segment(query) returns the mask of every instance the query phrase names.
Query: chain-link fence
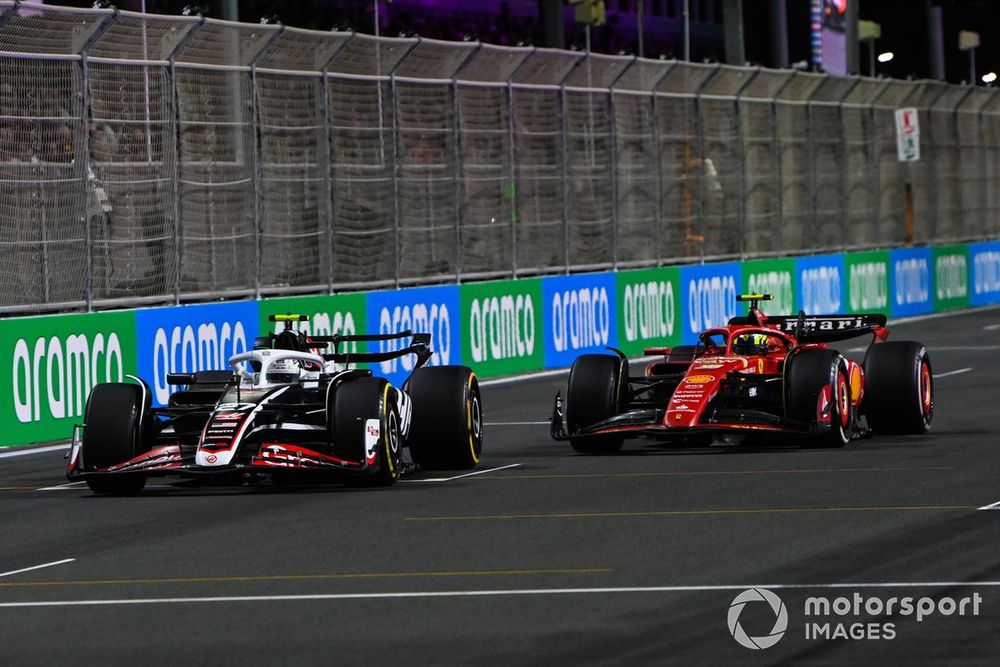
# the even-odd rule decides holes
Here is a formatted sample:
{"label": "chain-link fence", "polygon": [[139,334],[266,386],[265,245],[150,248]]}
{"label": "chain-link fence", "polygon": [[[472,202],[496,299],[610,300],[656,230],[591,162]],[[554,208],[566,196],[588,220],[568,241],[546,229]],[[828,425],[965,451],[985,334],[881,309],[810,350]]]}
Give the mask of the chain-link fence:
{"label": "chain-link fence", "polygon": [[[0,1],[0,312],[12,313],[389,286],[588,270],[1000,237],[1000,95],[991,89],[663,61],[549,50],[370,36],[104,10],[71,9]],[[897,161],[894,111],[916,106],[920,125],[920,162]],[[906,215],[906,191],[912,192],[912,231]]]}

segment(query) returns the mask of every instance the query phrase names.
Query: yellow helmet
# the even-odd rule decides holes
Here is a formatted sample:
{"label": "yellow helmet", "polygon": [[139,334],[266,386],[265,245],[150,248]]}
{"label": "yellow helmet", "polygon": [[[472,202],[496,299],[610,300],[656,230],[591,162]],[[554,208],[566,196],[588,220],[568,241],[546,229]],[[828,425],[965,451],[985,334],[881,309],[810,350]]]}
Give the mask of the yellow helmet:
{"label": "yellow helmet", "polygon": [[767,353],[768,343],[768,335],[760,333],[748,333],[738,335],[733,342],[733,353],[740,355],[760,355]]}

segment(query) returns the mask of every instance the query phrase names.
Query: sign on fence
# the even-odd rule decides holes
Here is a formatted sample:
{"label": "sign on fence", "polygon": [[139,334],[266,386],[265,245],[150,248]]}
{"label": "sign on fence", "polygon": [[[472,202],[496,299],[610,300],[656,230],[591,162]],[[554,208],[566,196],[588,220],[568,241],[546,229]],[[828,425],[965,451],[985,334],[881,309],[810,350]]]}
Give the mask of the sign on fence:
{"label": "sign on fence", "polygon": [[919,126],[917,108],[908,107],[895,110],[895,119],[897,142],[898,160],[901,162],[916,161],[920,159]]}

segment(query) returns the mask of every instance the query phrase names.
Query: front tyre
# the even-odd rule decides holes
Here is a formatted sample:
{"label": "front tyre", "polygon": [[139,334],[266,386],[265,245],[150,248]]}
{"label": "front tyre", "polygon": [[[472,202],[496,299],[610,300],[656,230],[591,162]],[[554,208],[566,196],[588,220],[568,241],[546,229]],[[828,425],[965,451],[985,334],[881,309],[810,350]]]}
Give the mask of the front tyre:
{"label": "front tyre", "polygon": [[922,434],[930,430],[934,409],[932,372],[930,360],[925,346],[918,342],[908,341],[895,341],[875,344],[869,350],[864,363],[865,381],[865,391],[863,399],[863,409],[870,427],[879,434]]}
{"label": "front tyre", "polygon": [[347,382],[337,388],[332,401],[330,420],[334,450],[337,455],[349,459],[362,458],[366,463],[367,474],[356,481],[365,486],[388,486],[394,484],[400,476],[401,452],[400,422],[393,387],[382,378],[362,377]]}
{"label": "front tyre", "polygon": [[[148,437],[151,431],[152,419],[150,396],[140,385],[127,383],[107,383],[95,385],[89,396],[85,412],[85,423],[82,435],[82,457],[85,472],[95,472],[126,462],[149,450]],[[107,477],[87,478],[87,485],[93,492],[101,494],[126,495],[139,493],[145,487],[146,475],[139,473],[127,474],[111,474]]]}
{"label": "front tyre", "polygon": [[[605,354],[586,354],[578,357],[572,365],[569,377],[566,402],[566,424],[571,435],[588,426],[601,422],[618,413],[623,402],[622,396],[628,385],[627,366],[619,357]],[[622,448],[624,441],[622,436],[609,435],[571,438],[570,442],[575,452],[591,454],[605,454],[617,452]]]}
{"label": "front tyre", "polygon": [[413,404],[408,443],[413,461],[425,469],[461,470],[473,468],[479,462],[483,444],[483,419],[481,394],[475,372],[464,366],[418,367],[404,386]]}
{"label": "front tyre", "polygon": [[838,352],[826,348],[792,353],[785,363],[785,402],[786,416],[792,420],[813,425],[817,434],[804,442],[804,447],[819,448],[837,448],[845,446],[850,440],[855,417],[846,364]]}

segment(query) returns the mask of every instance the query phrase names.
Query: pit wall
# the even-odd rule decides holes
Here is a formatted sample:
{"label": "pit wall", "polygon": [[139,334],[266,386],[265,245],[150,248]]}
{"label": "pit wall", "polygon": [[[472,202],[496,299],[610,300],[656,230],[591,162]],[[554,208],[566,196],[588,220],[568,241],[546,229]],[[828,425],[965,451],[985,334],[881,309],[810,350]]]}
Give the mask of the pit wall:
{"label": "pit wall", "polygon": [[[300,325],[313,334],[413,331],[430,331],[435,352],[429,364],[466,364],[482,378],[569,366],[577,355],[616,347],[631,355],[641,354],[644,347],[692,343],[703,328],[722,325],[744,308],[734,300],[740,292],[768,292],[776,298],[762,308],[773,314],[883,312],[891,319],[1000,303],[1000,240],[983,243],[875,251],[560,276],[383,291],[7,319],[0,320],[0,364],[11,372],[0,386],[0,447],[69,438],[73,425],[82,422],[89,389],[98,382],[121,381],[126,373],[140,376],[150,384],[157,406],[167,402],[171,388],[166,385],[166,373],[225,368],[228,356],[252,348],[254,337],[268,331],[270,313],[307,313],[312,321]],[[412,368],[412,356],[373,366],[376,373],[400,384]],[[372,351],[390,349],[401,342],[370,343]]]}

